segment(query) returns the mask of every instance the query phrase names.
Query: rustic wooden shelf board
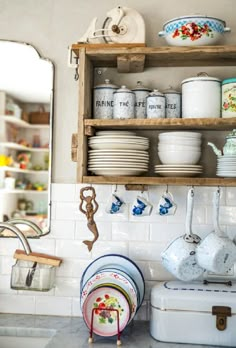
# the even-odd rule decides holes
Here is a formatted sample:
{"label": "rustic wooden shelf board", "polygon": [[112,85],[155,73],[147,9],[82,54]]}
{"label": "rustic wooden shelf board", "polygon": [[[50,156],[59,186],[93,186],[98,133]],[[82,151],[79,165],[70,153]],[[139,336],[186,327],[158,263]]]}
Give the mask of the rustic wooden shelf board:
{"label": "rustic wooden shelf board", "polygon": [[201,118],[203,119],[195,118],[184,118],[186,119],[179,118],[174,119],[134,119],[118,120],[114,119],[110,120],[102,119],[85,119],[84,122],[85,127],[89,127],[88,126],[101,129],[138,129],[166,129],[171,130],[183,129],[216,130],[232,130],[236,125],[236,118]]}
{"label": "rustic wooden shelf board", "polygon": [[131,184],[154,185],[162,185],[185,186],[222,186],[231,187],[236,186],[236,178],[211,178],[193,177],[195,178],[189,177],[145,177],[137,176],[139,177],[123,176],[83,176],[83,183],[94,184],[124,184],[122,185]]}
{"label": "rustic wooden shelf board", "polygon": [[[90,44],[90,45],[85,46],[86,53],[92,62],[94,67],[98,66],[115,67],[117,66],[117,57],[121,55],[136,55],[145,54],[145,67],[166,66],[223,66],[236,65],[236,45],[218,46],[209,46],[187,47],[171,46],[149,47],[136,47],[124,45],[119,46],[99,44],[95,45]],[[78,56],[82,45],[77,44],[73,44],[72,47],[73,52]]]}

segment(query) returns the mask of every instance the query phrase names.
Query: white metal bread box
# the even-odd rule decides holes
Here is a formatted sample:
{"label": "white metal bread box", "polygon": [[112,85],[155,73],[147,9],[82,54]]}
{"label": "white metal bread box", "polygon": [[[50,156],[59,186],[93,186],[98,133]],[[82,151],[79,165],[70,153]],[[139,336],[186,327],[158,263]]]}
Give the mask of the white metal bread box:
{"label": "white metal bread box", "polygon": [[192,282],[187,283],[179,281],[170,281],[157,284],[152,288],[151,295],[151,309],[150,330],[151,336],[157,340],[167,342],[202,344],[233,347],[236,347],[236,283],[227,282],[218,284],[207,282],[204,284],[200,282]]}

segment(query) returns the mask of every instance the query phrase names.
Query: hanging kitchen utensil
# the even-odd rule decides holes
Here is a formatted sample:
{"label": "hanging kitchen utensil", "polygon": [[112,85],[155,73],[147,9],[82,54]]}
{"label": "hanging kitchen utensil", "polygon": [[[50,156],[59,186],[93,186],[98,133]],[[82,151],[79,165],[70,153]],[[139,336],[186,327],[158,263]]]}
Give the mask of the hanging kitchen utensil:
{"label": "hanging kitchen utensil", "polygon": [[101,29],[96,29],[97,16],[93,19],[84,35],[79,39],[79,43],[140,43],[145,43],[145,24],[143,19],[141,15],[134,9],[118,6],[109,11]]}
{"label": "hanging kitchen utensil", "polygon": [[162,259],[162,263],[167,270],[180,280],[187,281],[193,280],[198,278],[205,271],[197,264],[195,255],[196,251],[196,247],[200,241],[200,237],[192,233],[192,216],[193,208],[194,190],[195,189],[191,188],[188,193],[187,202],[187,211],[186,216],[185,235],[179,237],[172,241],[167,248],[163,251],[161,255]]}
{"label": "hanging kitchen utensil", "polygon": [[[90,231],[94,234],[94,238],[92,241],[86,240],[83,241],[84,244],[87,245],[89,251],[91,251],[94,243],[98,239],[99,235],[98,230],[96,224],[94,220],[94,216],[97,211],[99,206],[96,200],[96,195],[95,190],[93,187],[89,186],[85,187],[80,190],[80,198],[81,200],[79,208],[82,213],[86,215],[87,219],[87,225]],[[91,195],[84,195],[84,193],[90,191],[91,191]],[[85,209],[83,209],[83,206],[85,202]]]}
{"label": "hanging kitchen utensil", "polygon": [[236,246],[220,228],[219,223],[219,214],[220,192],[219,187],[214,194],[213,201],[213,222],[214,230],[206,236],[206,237],[198,246],[196,252],[196,258],[199,265],[209,271],[217,273],[223,274],[231,268],[236,261]]}

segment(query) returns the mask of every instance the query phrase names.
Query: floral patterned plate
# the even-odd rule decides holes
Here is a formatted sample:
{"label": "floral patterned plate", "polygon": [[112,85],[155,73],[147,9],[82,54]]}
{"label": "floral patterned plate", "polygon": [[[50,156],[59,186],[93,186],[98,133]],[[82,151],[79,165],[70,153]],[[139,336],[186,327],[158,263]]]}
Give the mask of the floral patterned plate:
{"label": "floral patterned plate", "polygon": [[140,299],[138,303],[138,309],[142,303],[144,298],[145,288],[144,279],[142,273],[137,265],[133,261],[126,257],[122,255],[118,254],[107,254],[96,259],[86,268],[82,276],[80,285],[81,293],[85,284],[89,279],[92,276],[98,271],[106,268],[119,269],[129,275],[131,279],[133,279],[136,285],[140,295]]}
{"label": "floral patterned plate", "polygon": [[[117,314],[119,317],[120,331],[123,331],[129,321],[130,315],[130,310],[128,302],[124,295],[116,289],[111,288],[107,287],[102,287],[93,290],[87,297],[83,305],[83,317],[85,322],[89,329],[91,329],[92,313],[93,308],[95,308],[94,312],[93,327],[93,332],[98,335],[103,336],[112,336],[117,335]],[[108,308],[109,310],[105,310]]]}

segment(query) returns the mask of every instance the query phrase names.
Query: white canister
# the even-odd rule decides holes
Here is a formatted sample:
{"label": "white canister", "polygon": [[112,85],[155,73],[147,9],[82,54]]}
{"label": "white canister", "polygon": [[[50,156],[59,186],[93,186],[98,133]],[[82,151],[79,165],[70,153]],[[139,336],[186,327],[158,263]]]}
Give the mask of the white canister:
{"label": "white canister", "polygon": [[166,117],[169,118],[180,118],[181,114],[181,93],[175,90],[170,87],[170,88],[164,91],[163,93],[166,99]]}
{"label": "white canister", "polygon": [[15,189],[15,185],[16,179],[13,177],[5,177],[4,182],[4,188],[8,190],[13,190]]}
{"label": "white canister", "polygon": [[222,81],[222,117],[225,118],[232,117],[236,117],[236,78],[230,78]]}
{"label": "white canister", "polygon": [[135,94],[135,105],[134,112],[135,118],[139,119],[146,118],[146,98],[150,92],[150,89],[147,88],[143,86],[141,81],[138,81],[136,87],[133,89],[132,90]]}
{"label": "white canister", "polygon": [[106,79],[104,84],[98,85],[94,87],[94,101],[93,114],[95,119],[111,119],[113,114],[113,105],[114,103],[113,98],[113,94],[118,88],[118,86],[111,84],[109,79]]}
{"label": "white canister", "polygon": [[114,92],[114,99],[113,118],[116,119],[127,119],[134,118],[134,110],[135,98],[135,94],[125,86],[123,85],[121,88]]}
{"label": "white canister", "polygon": [[193,77],[186,79],[182,81],[182,118],[219,118],[221,115],[221,80],[217,78],[208,76],[206,73],[199,73],[197,77]]}
{"label": "white canister", "polygon": [[165,118],[165,110],[166,100],[164,94],[160,93],[157,89],[154,89],[147,97],[147,118]]}

